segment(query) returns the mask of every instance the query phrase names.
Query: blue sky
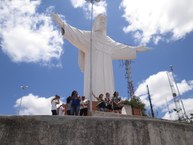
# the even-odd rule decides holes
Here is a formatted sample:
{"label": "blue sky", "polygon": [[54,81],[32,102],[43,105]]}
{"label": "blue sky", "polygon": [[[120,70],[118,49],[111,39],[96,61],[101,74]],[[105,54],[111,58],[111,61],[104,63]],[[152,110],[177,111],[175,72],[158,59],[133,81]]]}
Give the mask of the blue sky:
{"label": "blue sky", "polygon": [[[0,79],[0,115],[8,115],[17,114],[19,107],[21,96],[22,100],[20,114],[30,115],[43,114],[51,114],[50,109],[50,98],[56,94],[60,95],[65,103],[66,97],[70,95],[72,90],[76,90],[83,96],[83,74],[80,70],[78,64],[78,50],[67,41],[62,38],[59,26],[52,20],[51,13],[57,13],[61,15],[64,21],[75,27],[85,30],[90,30],[90,4],[82,0],[32,0],[23,0],[11,1],[1,0],[0,11],[0,64],[1,68]],[[145,45],[151,49],[147,52],[137,54],[137,58],[132,62],[132,77],[136,92],[146,104],[149,111],[149,104],[147,98],[146,84],[148,84],[152,97],[152,101],[157,117],[167,119],[171,119],[166,108],[166,100],[167,98],[170,110],[175,107],[172,98],[168,80],[166,75],[170,65],[174,67],[175,78],[181,94],[187,114],[193,113],[193,56],[192,58],[193,50],[193,9],[192,11],[193,1],[189,0],[185,0],[178,2],[174,0],[167,1],[167,0],[160,1],[150,0],[121,0],[106,0],[94,5],[94,17],[101,12],[107,14],[107,34],[116,41],[134,46],[141,45]],[[125,77],[125,69],[121,61],[113,61],[114,71],[115,88],[123,98],[127,98],[127,85]],[[28,88],[23,90],[19,86],[27,84]],[[175,112],[171,113],[172,119],[176,118]]]}

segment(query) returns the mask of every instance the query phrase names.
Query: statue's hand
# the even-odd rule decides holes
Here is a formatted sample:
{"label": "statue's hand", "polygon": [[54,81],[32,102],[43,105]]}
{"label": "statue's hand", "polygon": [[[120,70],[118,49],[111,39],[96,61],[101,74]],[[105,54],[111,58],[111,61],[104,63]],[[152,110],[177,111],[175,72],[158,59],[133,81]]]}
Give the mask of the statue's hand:
{"label": "statue's hand", "polygon": [[63,27],[61,27],[61,32],[63,36],[65,33],[65,31]]}
{"label": "statue's hand", "polygon": [[55,20],[60,26],[60,27],[64,29],[64,23],[61,19],[57,14],[52,14],[52,15]]}
{"label": "statue's hand", "polygon": [[142,52],[150,50],[146,47],[144,46],[140,46],[136,48],[137,50],[137,52]]}

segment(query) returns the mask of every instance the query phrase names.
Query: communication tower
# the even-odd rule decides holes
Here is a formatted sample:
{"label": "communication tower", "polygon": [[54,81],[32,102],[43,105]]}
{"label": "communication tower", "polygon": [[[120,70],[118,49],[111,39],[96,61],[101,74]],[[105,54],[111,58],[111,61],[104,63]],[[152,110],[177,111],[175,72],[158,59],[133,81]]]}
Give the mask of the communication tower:
{"label": "communication tower", "polygon": [[126,74],[125,72],[125,77],[127,80],[128,95],[128,99],[133,97],[134,93],[134,88],[132,79],[131,70],[131,65],[132,61],[130,60],[125,60],[124,62],[125,68]]}
{"label": "communication tower", "polygon": [[174,111],[177,113],[179,121],[180,120],[186,120],[187,118],[186,112],[183,104],[179,90],[176,82],[174,78],[173,72],[173,68],[174,67],[170,66],[170,71],[168,72],[167,73],[168,78],[170,87],[171,89],[172,94],[174,101],[175,107]]}

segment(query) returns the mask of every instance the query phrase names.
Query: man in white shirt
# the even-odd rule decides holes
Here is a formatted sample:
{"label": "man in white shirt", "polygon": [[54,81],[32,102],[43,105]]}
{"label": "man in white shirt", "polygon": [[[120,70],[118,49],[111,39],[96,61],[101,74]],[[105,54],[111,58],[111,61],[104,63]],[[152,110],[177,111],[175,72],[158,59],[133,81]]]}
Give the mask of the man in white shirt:
{"label": "man in white shirt", "polygon": [[61,103],[60,102],[59,99],[60,101],[60,96],[56,95],[55,96],[51,101],[51,109],[52,115],[57,115],[57,104]]}
{"label": "man in white shirt", "polygon": [[88,108],[88,100],[84,98],[86,97],[84,96],[82,96],[80,104],[80,116],[87,116]]}

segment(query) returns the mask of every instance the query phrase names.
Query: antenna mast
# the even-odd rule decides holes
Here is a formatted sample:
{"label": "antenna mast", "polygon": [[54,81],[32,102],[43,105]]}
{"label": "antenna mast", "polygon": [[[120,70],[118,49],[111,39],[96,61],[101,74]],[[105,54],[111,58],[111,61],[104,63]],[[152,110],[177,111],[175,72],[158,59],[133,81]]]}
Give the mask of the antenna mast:
{"label": "antenna mast", "polygon": [[179,120],[186,120],[187,118],[186,112],[183,104],[179,90],[176,82],[174,78],[173,72],[173,68],[174,67],[170,66],[170,72],[167,72],[167,74],[171,90],[175,105],[175,107],[174,111],[176,111]]}
{"label": "antenna mast", "polygon": [[131,60],[126,60],[124,61],[125,65],[125,68],[126,72],[125,77],[127,80],[128,95],[128,99],[133,97],[134,93],[134,88],[132,79],[131,70]]}
{"label": "antenna mast", "polygon": [[149,90],[148,84],[147,86],[146,84],[148,95],[148,96],[150,104],[151,114],[153,118],[155,117],[154,113],[153,108],[151,97]]}

